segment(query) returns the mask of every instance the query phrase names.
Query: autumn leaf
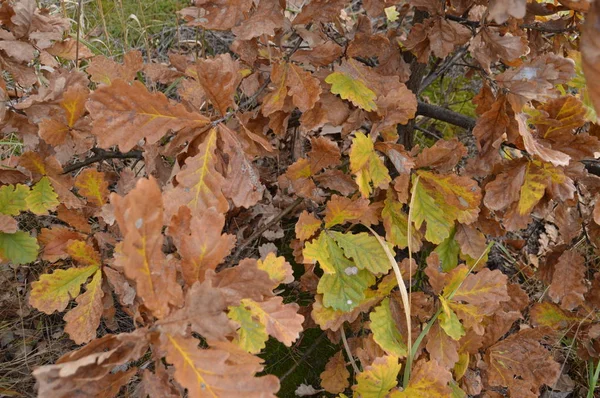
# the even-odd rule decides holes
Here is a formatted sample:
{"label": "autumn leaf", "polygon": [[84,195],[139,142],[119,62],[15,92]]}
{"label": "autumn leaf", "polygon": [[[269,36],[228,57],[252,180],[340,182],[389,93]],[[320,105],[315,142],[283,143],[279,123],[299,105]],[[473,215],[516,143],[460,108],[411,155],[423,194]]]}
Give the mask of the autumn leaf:
{"label": "autumn leaf", "polygon": [[71,240],[67,243],[66,250],[68,254],[73,260],[78,262],[84,265],[91,265],[99,267],[101,266],[101,259],[100,255],[92,246],[85,242],[80,240]]}
{"label": "autumn leaf", "polygon": [[166,262],[162,247],[164,238],[162,234],[163,220],[163,212],[161,191],[155,179],[151,177],[150,179],[140,179],[135,188],[124,197],[112,193],[109,200],[113,206],[116,219],[124,239],[116,248],[115,265],[123,269],[126,277],[135,282],[138,297],[142,300],[145,306],[159,319],[169,314],[171,306],[179,306],[183,300],[181,288],[176,279],[176,269]]}
{"label": "autumn leaf", "polygon": [[397,376],[400,370],[401,366],[398,362],[398,358],[394,356],[377,357],[371,365],[366,367],[363,371],[356,376],[357,380],[357,384],[352,389],[363,398],[383,398],[387,396],[391,389],[395,387],[397,383]]}
{"label": "autumn leaf", "polygon": [[[389,197],[384,201],[384,207],[381,214],[386,232],[386,240],[390,243],[402,249],[408,248],[408,215],[402,210],[403,204]],[[422,245],[422,237],[420,232],[411,225],[411,250],[414,252],[418,252]]]}
{"label": "autumn leaf", "polygon": [[245,304],[239,304],[241,305],[229,307],[228,317],[233,321],[240,325],[234,342],[244,350],[252,354],[260,353],[265,347],[266,340],[269,338],[264,323],[260,322],[257,315],[252,312]]}
{"label": "autumn leaf", "polygon": [[560,364],[555,361],[549,351],[540,344],[540,338],[544,336],[535,329],[524,329],[493,345],[486,352],[485,357],[487,382],[492,386],[507,387],[510,393],[525,397],[539,397],[539,388],[543,385],[553,385],[556,381],[560,374]]}
{"label": "autumn leaf", "polygon": [[[210,208],[192,217],[189,207],[180,207],[178,215],[182,220],[174,217],[167,233],[173,237],[182,259],[181,264],[181,271],[187,286],[191,286],[197,281],[204,281],[206,269],[215,269],[229,255],[235,244],[235,236],[227,234],[220,234],[225,224],[225,217],[214,208]],[[190,224],[187,228],[177,224],[177,221]]]}
{"label": "autumn leaf", "polygon": [[346,367],[346,363],[342,351],[338,351],[338,353],[331,356],[325,367],[325,370],[320,374],[321,386],[329,393],[335,394],[343,392],[349,385],[349,380],[350,373]]}
{"label": "autumn leaf", "polygon": [[258,269],[264,270],[268,273],[272,280],[279,284],[280,283],[290,283],[294,281],[293,270],[291,265],[286,261],[285,257],[281,256],[277,256],[272,252],[266,256],[265,260],[258,260],[257,265]]}
{"label": "autumn leaf", "polygon": [[227,109],[235,106],[233,97],[238,86],[242,79],[240,64],[232,59],[230,54],[222,54],[210,59],[197,59],[194,70],[194,76],[200,84],[213,105],[219,112],[223,116],[227,113]]}
{"label": "autumn leaf", "polygon": [[5,185],[0,188],[0,213],[14,216],[19,215],[21,211],[27,210],[28,206],[26,201],[30,191],[26,185],[18,184],[14,185]]}
{"label": "autumn leaf", "polygon": [[298,108],[301,112],[305,112],[313,108],[319,99],[321,92],[321,88],[318,80],[309,73],[298,66],[288,62],[274,63],[271,75],[271,80],[275,86],[274,90],[267,95],[264,100],[262,110],[263,115],[268,116],[277,111],[282,110],[287,97],[291,97],[293,105]]}
{"label": "autumn leaf", "polygon": [[584,257],[574,251],[570,250],[562,254],[555,265],[551,283],[548,289],[548,295],[555,303],[560,302],[563,309],[568,310],[572,310],[584,303],[584,295],[588,289],[585,283],[585,276],[586,270]]}
{"label": "autumn leaf", "polygon": [[459,360],[459,354],[458,350],[459,346],[459,342],[454,339],[441,327],[441,322],[436,322],[427,333],[427,341],[426,348],[430,355],[431,359],[436,361],[439,365],[447,369],[452,369]]}
{"label": "autumn leaf", "polygon": [[554,330],[566,330],[575,322],[581,321],[581,319],[562,309],[558,305],[548,302],[544,302],[540,303],[535,303],[529,313],[533,325],[536,326],[548,327]]}
{"label": "autumn leaf", "polygon": [[450,271],[455,268],[458,264],[458,259],[460,248],[455,238],[455,230],[453,229],[448,237],[437,246],[433,251],[438,254],[441,263],[441,267],[442,271],[446,272]]}
{"label": "autumn leaf", "polygon": [[368,198],[372,192],[371,183],[375,187],[382,188],[386,188],[391,181],[388,170],[375,151],[373,143],[370,138],[360,132],[356,132],[355,137],[352,141],[352,145],[350,153],[350,168],[353,174],[355,174],[357,184],[361,193],[364,198]]}
{"label": "autumn leaf", "polygon": [[455,340],[459,340],[466,333],[464,328],[455,312],[450,308],[448,301],[442,296],[440,296],[440,303],[442,307],[442,311],[438,317],[439,321],[439,325],[444,331],[448,336]]}
{"label": "autumn leaf", "polygon": [[359,269],[365,269],[375,274],[384,274],[388,272],[391,267],[385,251],[375,237],[369,234],[364,232],[356,234],[348,233],[342,233],[335,231],[331,231],[330,234],[337,243],[343,249],[345,257],[353,259]]}
{"label": "autumn leaf", "polygon": [[32,290],[29,301],[32,306],[47,314],[51,314],[55,311],[61,312],[65,310],[70,300],[79,295],[81,286],[98,270],[98,266],[94,265],[84,267],[74,267],[64,270],[60,269],[56,270],[51,274],[45,274],[41,275],[40,279],[32,284]]}
{"label": "autumn leaf", "polygon": [[600,39],[598,35],[598,25],[600,22],[600,6],[596,2],[592,2],[592,6],[589,12],[586,14],[585,23],[582,30],[581,49],[583,70],[586,78],[587,86],[591,100],[597,112],[600,112],[600,86],[598,83],[598,78],[600,74],[599,62],[600,58]]}
{"label": "autumn leaf", "polygon": [[330,228],[336,225],[360,220],[363,215],[368,211],[369,203],[368,199],[362,198],[353,199],[333,194],[327,204],[326,203],[325,215],[324,219],[326,228]]}
{"label": "autumn leaf", "polygon": [[399,331],[391,312],[389,298],[385,298],[370,314],[370,319],[371,323],[370,327],[373,333],[373,338],[377,343],[387,354],[402,358],[406,357],[408,352],[405,340]]}
{"label": "autumn leaf", "polygon": [[325,273],[320,279],[317,289],[318,293],[323,293],[323,304],[327,307],[331,307],[339,310],[348,311],[356,307],[365,297],[365,289],[374,282],[374,276],[366,270],[359,270],[356,264],[345,257],[342,250],[337,244],[326,232],[322,232],[317,239],[313,240],[313,243],[308,243],[304,251],[304,256],[307,261],[318,261]]}
{"label": "autumn leaf", "polygon": [[26,264],[34,262],[37,257],[39,249],[36,239],[25,232],[21,231],[17,231],[13,233],[0,232],[0,257],[1,261],[8,260],[14,264]]}
{"label": "autumn leaf", "polygon": [[389,398],[438,398],[449,397],[451,391],[448,385],[452,379],[452,374],[441,366],[434,360],[425,361],[424,359],[419,361],[414,365],[410,381],[404,391],[394,391]]}
{"label": "autumn leaf", "polygon": [[85,169],[79,174],[75,180],[74,186],[78,189],[79,194],[87,198],[88,202],[94,206],[101,207],[105,205],[109,194],[108,185],[109,185],[104,173],[93,169]]}
{"label": "autumn leaf", "polygon": [[140,81],[134,81],[131,86],[125,81],[117,79],[109,86],[103,86],[94,91],[86,105],[93,122],[92,134],[96,136],[100,147],[107,148],[116,145],[124,152],[131,150],[141,139],[145,139],[145,144],[154,144],[169,131],[178,131],[186,127],[191,128],[205,126],[208,122],[207,118],[196,113],[187,111],[182,104],[172,105],[166,97],[160,92],[150,93]]}
{"label": "autumn leaf", "polygon": [[[160,346],[166,353],[167,362],[174,365],[175,369],[174,377],[177,382],[187,389],[191,397],[201,397],[210,394],[214,396],[245,396],[252,397],[256,396],[273,397],[279,388],[279,381],[275,376],[271,375],[260,377],[255,377],[255,373],[261,371],[262,367],[258,361],[254,361],[252,356],[245,357],[240,353],[229,350],[215,348],[203,349],[198,347],[199,340],[189,337],[183,337],[164,334],[161,338]],[[243,362],[247,366],[240,366]]]}
{"label": "autumn leaf", "polygon": [[441,175],[425,171],[418,171],[419,178],[417,185],[413,180],[412,196],[414,195],[412,214],[416,228],[420,228],[423,222],[427,223],[425,238],[434,244],[439,244],[450,235],[455,220],[467,224],[472,223],[476,218],[479,212],[479,204],[481,200],[481,192],[475,181],[465,177],[461,177],[453,174]]}
{"label": "autumn leaf", "polygon": [[298,221],[295,226],[296,237],[301,240],[306,240],[310,238],[321,226],[322,222],[310,213],[305,210],[300,214]]}
{"label": "autumn leaf", "polygon": [[324,80],[331,85],[331,93],[340,95],[340,97],[353,103],[354,105],[367,111],[373,111],[377,110],[377,106],[374,101],[376,98],[376,93],[370,90],[362,80],[354,78],[348,74],[341,72],[333,72]]}
{"label": "autumn leaf", "polygon": [[30,191],[25,201],[30,211],[37,215],[43,215],[48,214],[48,211],[55,210],[60,203],[58,200],[58,196],[53,189],[49,179],[47,177],[43,177]]}
{"label": "autumn leaf", "polygon": [[92,279],[87,285],[87,291],[76,298],[77,306],[66,314],[63,319],[66,323],[65,327],[65,331],[76,344],[81,344],[86,343],[92,340],[96,337],[96,331],[100,323],[100,319],[104,309],[102,303],[102,299],[104,295],[102,288],[102,272],[97,270]]}

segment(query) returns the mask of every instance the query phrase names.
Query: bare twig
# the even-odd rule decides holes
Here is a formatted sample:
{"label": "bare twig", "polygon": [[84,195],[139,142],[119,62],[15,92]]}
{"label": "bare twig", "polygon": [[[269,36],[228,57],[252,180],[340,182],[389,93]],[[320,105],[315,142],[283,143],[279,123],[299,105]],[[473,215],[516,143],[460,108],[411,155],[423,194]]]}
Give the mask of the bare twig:
{"label": "bare twig", "polygon": [[240,245],[236,251],[231,258],[231,260],[229,263],[229,267],[233,266],[237,261],[242,253],[248,246],[262,235],[266,231],[280,221],[284,217],[293,211],[299,204],[303,202],[304,198],[297,198],[293,203],[283,210],[276,216],[270,221],[264,225],[260,228]]}
{"label": "bare twig", "polygon": [[429,104],[419,101],[418,104],[417,114],[423,116],[446,122],[467,129],[471,129],[475,126],[476,120],[470,117],[440,106]]}
{"label": "bare twig", "polygon": [[65,167],[63,170],[63,174],[66,174],[84,167],[94,163],[109,159],[143,159],[143,152],[141,151],[134,150],[124,153],[116,151],[108,151],[98,148],[93,148],[92,151],[95,155],[84,160]]}

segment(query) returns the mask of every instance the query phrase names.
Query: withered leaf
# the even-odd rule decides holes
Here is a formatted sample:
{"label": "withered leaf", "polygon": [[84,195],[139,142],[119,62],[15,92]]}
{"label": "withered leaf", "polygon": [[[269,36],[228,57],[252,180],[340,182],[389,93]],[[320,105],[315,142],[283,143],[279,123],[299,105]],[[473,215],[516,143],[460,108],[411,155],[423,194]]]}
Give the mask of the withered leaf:
{"label": "withered leaf", "polygon": [[200,114],[187,111],[184,106],[180,104],[172,105],[163,93],[157,92],[151,94],[141,82],[135,80],[132,85],[120,79],[113,80],[111,85],[98,88],[91,96],[86,106],[93,121],[92,133],[97,137],[99,146],[106,148],[117,144],[122,151],[129,151],[144,138],[149,145],[155,143],[169,131],[176,131],[186,128],[202,127],[208,123],[208,119]]}

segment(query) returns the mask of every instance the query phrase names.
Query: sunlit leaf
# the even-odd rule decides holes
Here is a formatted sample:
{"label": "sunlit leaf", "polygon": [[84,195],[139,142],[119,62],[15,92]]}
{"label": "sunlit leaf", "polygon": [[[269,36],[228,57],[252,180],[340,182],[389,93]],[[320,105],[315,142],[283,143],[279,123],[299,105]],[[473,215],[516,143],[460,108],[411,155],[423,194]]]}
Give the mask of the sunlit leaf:
{"label": "sunlit leaf", "polygon": [[389,298],[385,298],[370,314],[371,326],[370,326],[373,333],[373,338],[386,353],[401,358],[406,357],[407,353],[407,347],[402,336],[397,327],[391,312]]}

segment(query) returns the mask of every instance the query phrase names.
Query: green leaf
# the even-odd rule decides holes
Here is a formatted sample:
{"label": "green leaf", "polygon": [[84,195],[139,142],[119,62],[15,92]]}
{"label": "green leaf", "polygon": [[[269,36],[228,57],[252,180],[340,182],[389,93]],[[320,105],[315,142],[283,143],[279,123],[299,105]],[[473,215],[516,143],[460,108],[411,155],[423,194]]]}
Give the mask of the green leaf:
{"label": "green leaf", "polygon": [[26,199],[29,193],[29,187],[21,184],[14,185],[7,185],[0,187],[0,213],[15,216],[21,212],[27,210]]}
{"label": "green leaf", "polygon": [[[388,272],[391,267],[390,263],[384,250],[375,237],[364,232],[356,234],[332,231],[330,233],[340,247],[343,249],[345,256],[354,260],[358,269],[366,269],[375,274],[383,274]],[[392,252],[394,247],[388,244]]]}
{"label": "green leaf", "polygon": [[442,175],[420,170],[417,174],[420,178],[417,184],[413,181],[412,196],[414,194],[412,215],[416,227],[420,228],[423,222],[427,222],[425,238],[435,244],[439,244],[449,237],[456,220],[465,224],[469,224],[475,221],[478,217],[481,198],[481,190],[475,181],[469,178],[451,174]]}
{"label": "green leaf", "polygon": [[62,269],[55,270],[52,274],[42,274],[37,282],[32,283],[32,289],[29,301],[30,305],[47,314],[51,314],[55,311],[61,312],[65,310],[70,300],[78,296],[80,292],[81,286],[92,275],[100,268],[95,265],[84,267],[75,267],[64,270]]}
{"label": "green leaf", "polygon": [[25,200],[30,211],[38,215],[43,215],[48,213],[48,211],[53,210],[59,205],[58,196],[52,187],[48,177],[43,177],[33,188]]}
{"label": "green leaf", "polygon": [[324,80],[331,85],[331,93],[340,95],[344,99],[351,101],[356,106],[368,111],[375,111],[377,107],[374,101],[376,98],[376,94],[366,86],[365,82],[341,72],[333,72]]}
{"label": "green leaf", "polygon": [[240,324],[235,341],[244,351],[255,354],[260,352],[266,346],[265,343],[268,338],[266,328],[253,313],[251,309],[247,309],[243,303],[237,306],[230,306],[228,316],[230,319]]}
{"label": "green leaf", "polygon": [[25,232],[21,231],[17,231],[16,233],[11,234],[0,232],[0,258],[8,260],[14,264],[25,264],[30,263],[36,260],[38,253],[39,247],[36,239]]}
{"label": "green leaf", "polygon": [[366,270],[359,270],[356,264],[345,257],[342,250],[332,238],[325,233],[321,233],[320,238],[322,238],[328,254],[328,260],[333,268],[334,273],[325,273],[321,278],[317,287],[317,292],[323,294],[323,303],[325,307],[329,307],[347,312],[359,305],[365,299],[365,290],[375,282],[375,276]]}
{"label": "green leaf", "polygon": [[447,300],[443,296],[439,296],[442,307],[442,311],[438,317],[440,326],[446,333],[450,337],[455,340],[460,340],[460,338],[466,334],[465,330],[458,317],[454,311],[450,307]]}
{"label": "green leaf", "polygon": [[438,253],[441,263],[441,267],[444,272],[448,272],[455,268],[458,264],[458,258],[460,250],[459,244],[454,238],[455,230],[453,229],[449,237],[439,244],[433,252]]}
{"label": "green leaf", "polygon": [[[384,225],[386,232],[386,240],[401,249],[407,248],[408,244],[408,217],[404,211],[402,210],[403,204],[388,197],[384,202],[384,207],[382,211],[382,216]],[[420,250],[422,243],[422,237],[420,232],[412,226],[412,243],[411,247],[413,252],[417,252]]]}
{"label": "green leaf", "polygon": [[307,242],[303,251],[303,256],[307,262],[308,261],[318,262],[320,267],[324,273],[329,274],[335,273],[335,267],[332,263],[329,256],[330,256],[325,233],[321,233],[318,237],[311,242]]}
{"label": "green leaf", "polygon": [[397,327],[391,313],[389,298],[385,298],[380,305],[375,308],[370,314],[371,326],[370,326],[373,333],[373,337],[375,341],[386,353],[394,355],[400,358],[406,357],[407,353],[407,347],[403,340],[402,336]]}

